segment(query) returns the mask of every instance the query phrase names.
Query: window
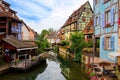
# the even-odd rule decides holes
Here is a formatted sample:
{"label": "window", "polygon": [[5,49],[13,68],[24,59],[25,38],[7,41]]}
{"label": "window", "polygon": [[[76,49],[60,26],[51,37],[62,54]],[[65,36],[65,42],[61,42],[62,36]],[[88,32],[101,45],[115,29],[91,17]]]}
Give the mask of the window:
{"label": "window", "polygon": [[105,36],[107,37],[102,37],[102,48],[108,50],[114,51],[115,49],[115,37],[113,36]]}
{"label": "window", "polygon": [[106,25],[110,24],[110,10],[109,10],[105,12],[105,23]]}
{"label": "window", "polygon": [[82,20],[84,23],[86,20],[86,19],[83,15]]}
{"label": "window", "polygon": [[92,39],[92,35],[90,33],[88,36],[87,34],[87,39]]}
{"label": "window", "polygon": [[98,19],[98,15],[96,18],[96,25],[99,25],[98,22],[99,24]]}
{"label": "window", "polygon": [[106,49],[110,49],[110,45],[111,41],[110,43],[111,39],[110,41],[111,37],[106,37],[105,40]]}

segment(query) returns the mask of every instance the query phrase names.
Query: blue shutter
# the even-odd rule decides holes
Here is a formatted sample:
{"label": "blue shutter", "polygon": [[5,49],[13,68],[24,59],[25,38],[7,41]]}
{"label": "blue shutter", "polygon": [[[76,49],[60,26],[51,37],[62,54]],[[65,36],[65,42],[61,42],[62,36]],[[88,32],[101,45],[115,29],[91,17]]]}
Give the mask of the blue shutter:
{"label": "blue shutter", "polygon": [[110,17],[111,21],[110,19],[111,23],[110,21],[111,25],[114,25],[114,8],[111,8],[110,13],[110,15],[111,19]]}
{"label": "blue shutter", "polygon": [[94,26],[96,26],[96,17],[94,17]]}
{"label": "blue shutter", "polygon": [[102,49],[106,48],[105,47],[105,39],[106,38],[102,37]]}
{"label": "blue shutter", "polygon": [[102,20],[101,18],[102,21],[101,22],[102,27],[105,27],[105,17],[104,12],[101,16]]}
{"label": "blue shutter", "polygon": [[18,23],[18,37],[19,41],[21,38],[21,34],[22,24],[20,23]]}
{"label": "blue shutter", "polygon": [[98,23],[100,26],[100,15],[99,13],[98,19]]}
{"label": "blue shutter", "polygon": [[115,45],[114,46],[114,41],[115,39],[113,35],[111,38],[111,42],[110,46],[112,51],[114,51]]}
{"label": "blue shutter", "polygon": [[95,6],[96,0],[93,0],[93,6]]}

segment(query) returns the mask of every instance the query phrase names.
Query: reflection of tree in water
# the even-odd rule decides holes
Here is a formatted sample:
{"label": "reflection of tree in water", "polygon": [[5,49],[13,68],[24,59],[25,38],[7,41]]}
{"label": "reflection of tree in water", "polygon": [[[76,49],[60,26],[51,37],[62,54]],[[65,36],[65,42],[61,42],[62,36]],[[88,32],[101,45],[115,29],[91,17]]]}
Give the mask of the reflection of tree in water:
{"label": "reflection of tree in water", "polygon": [[58,59],[59,59],[61,63],[60,64],[61,72],[66,79],[70,79],[70,72],[71,74],[69,67],[68,61],[66,60],[61,59],[63,58],[58,57]]}
{"label": "reflection of tree in water", "polygon": [[75,62],[67,60],[60,58],[59,59],[60,63],[61,62],[60,66],[61,70],[61,72],[67,80],[88,80],[88,77],[87,77],[85,72],[80,63]]}
{"label": "reflection of tree in water", "polygon": [[[31,71],[24,73],[22,72],[10,71],[4,75],[0,77],[0,80],[36,80],[34,79],[38,76],[37,75],[45,71],[46,67],[47,67],[47,63],[45,62],[43,62],[41,63],[35,67],[29,70]],[[42,64],[42,65],[41,66],[41,64]]]}
{"label": "reflection of tree in water", "polygon": [[70,77],[70,69],[66,66],[62,64],[60,65],[61,71],[61,72],[68,80]]}

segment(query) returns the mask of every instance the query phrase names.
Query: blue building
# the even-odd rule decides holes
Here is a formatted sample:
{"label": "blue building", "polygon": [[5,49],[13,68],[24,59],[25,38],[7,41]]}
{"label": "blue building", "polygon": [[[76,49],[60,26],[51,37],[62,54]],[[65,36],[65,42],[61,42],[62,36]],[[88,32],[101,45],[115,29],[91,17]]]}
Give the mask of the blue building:
{"label": "blue building", "polygon": [[120,43],[119,45],[119,37],[120,39],[119,34],[119,10],[120,2],[119,2],[120,0],[93,0],[94,16],[94,28],[95,32],[94,30],[95,38],[96,39],[95,42],[98,38],[100,42],[100,52],[99,57],[106,60],[113,62],[116,62],[117,60],[117,56],[120,56],[119,47]]}

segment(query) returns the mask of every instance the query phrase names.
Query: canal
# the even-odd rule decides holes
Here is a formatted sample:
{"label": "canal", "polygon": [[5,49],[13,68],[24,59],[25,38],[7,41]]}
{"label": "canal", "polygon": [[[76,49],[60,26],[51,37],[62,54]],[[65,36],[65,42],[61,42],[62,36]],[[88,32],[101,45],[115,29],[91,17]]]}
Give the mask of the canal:
{"label": "canal", "polygon": [[59,57],[56,59],[49,58],[45,60],[47,61],[41,64],[43,65],[39,65],[32,69],[28,72],[25,73],[21,72],[10,71],[7,73],[1,76],[0,75],[0,80],[90,80],[86,77],[88,76],[86,75],[84,70],[81,64],[79,63],[77,63],[72,61],[64,60],[63,59]]}

